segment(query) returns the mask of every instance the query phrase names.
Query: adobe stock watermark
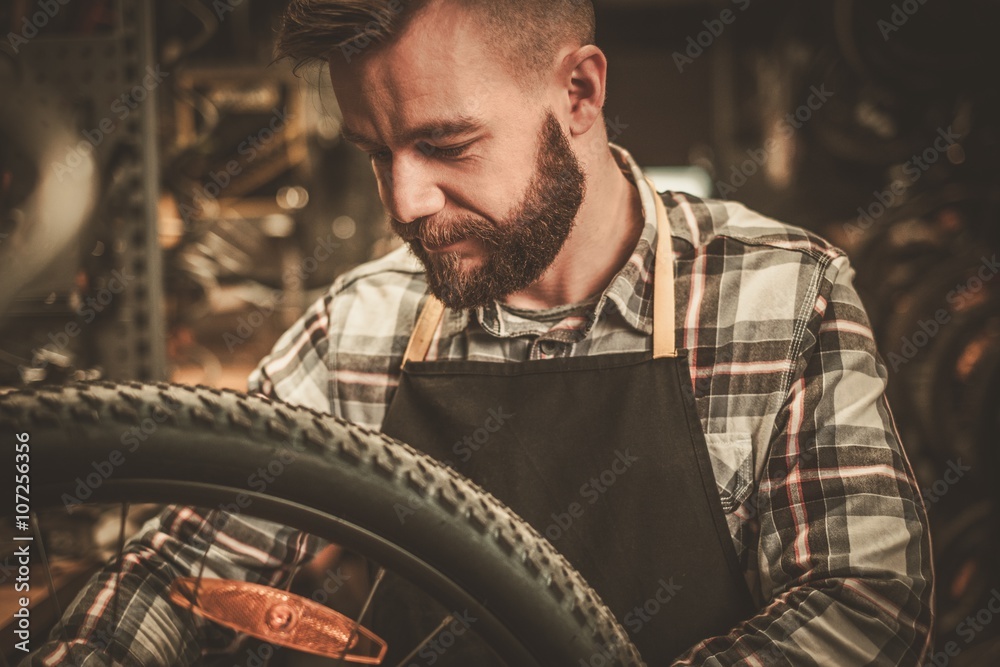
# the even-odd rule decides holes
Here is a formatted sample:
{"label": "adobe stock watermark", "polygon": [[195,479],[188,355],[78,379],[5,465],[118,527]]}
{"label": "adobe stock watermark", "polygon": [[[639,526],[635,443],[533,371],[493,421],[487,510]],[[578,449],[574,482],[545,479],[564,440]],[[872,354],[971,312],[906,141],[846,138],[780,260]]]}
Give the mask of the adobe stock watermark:
{"label": "adobe stock watermark", "polygon": [[373,10],[368,14],[373,18],[362,27],[355,28],[356,36],[352,39],[340,46],[340,50],[347,63],[351,63],[353,58],[361,54],[376,41],[385,35],[392,18],[401,13],[404,7],[404,0],[387,0],[382,11]]}
{"label": "adobe stock watermark", "polygon": [[[105,286],[86,298],[76,311],[77,316],[86,325],[91,323],[114,302],[115,297],[123,293],[131,282],[135,280],[137,276],[126,273],[126,268],[112,270],[111,275]],[[48,333],[48,338],[52,341],[41,348],[51,353],[62,354],[69,346],[70,340],[80,335],[84,329],[77,321],[71,320],[65,324],[62,330]],[[34,364],[32,368],[39,369],[45,368],[49,362],[42,359]]]}
{"label": "adobe stock watermark", "polygon": [[[623,619],[623,624],[634,634],[641,632],[652,619],[684,588],[678,584],[674,584],[673,577],[668,580],[662,578],[658,581],[659,587],[648,599],[628,612]],[[598,652],[594,653],[585,661],[582,657],[578,663],[578,667],[609,667],[620,663],[620,658],[606,646],[601,646]]]}
{"label": "adobe stock watermark", "polygon": [[[464,462],[470,461],[476,453],[490,445],[492,436],[503,428],[509,420],[515,417],[515,413],[507,413],[502,406],[488,410],[482,426],[465,435],[452,446],[452,452]],[[401,503],[394,503],[394,509],[401,524],[405,524],[406,520],[429,502],[418,496],[411,496],[405,505]],[[454,462],[446,459],[442,464],[455,468]]]}
{"label": "adobe stock watermark", "polygon": [[203,210],[218,198],[222,193],[249,165],[255,161],[264,147],[283,131],[292,115],[285,109],[274,108],[271,112],[271,117],[267,124],[255,133],[246,136],[236,148],[241,160],[232,159],[225,164],[223,169],[209,172],[209,180],[196,189],[192,197],[192,206],[184,202],[178,203],[178,210],[184,223],[189,226],[199,213],[198,208]]}
{"label": "adobe stock watermark", "polygon": [[[683,53],[675,50],[672,55],[673,61],[679,72],[683,73],[685,67],[691,64],[708,50],[723,33],[728,26],[735,22],[737,15],[732,8],[724,8],[716,19],[703,20],[702,24],[705,29],[687,38],[686,47]],[[746,10],[751,4],[751,0],[730,0],[741,12]]]}
{"label": "adobe stock watermark", "polygon": [[158,63],[155,68],[147,65],[145,76],[134,86],[120,95],[110,106],[111,115],[103,117],[94,128],[82,130],[83,139],[69,149],[63,160],[55,162],[54,171],[60,182],[64,182],[66,176],[85,162],[87,157],[135,111],[163,81],[170,73],[163,72]]}
{"label": "adobe stock watermark", "polygon": [[293,278],[303,282],[325,262],[333,256],[335,250],[341,246],[340,242],[336,240],[333,233],[328,233],[325,238],[316,238],[312,253],[301,260],[297,267],[286,269],[284,276],[285,282],[291,282]]}
{"label": "adobe stock watermark", "polygon": [[[286,447],[282,447],[278,453],[265,466],[261,466],[247,477],[247,488],[261,494],[282,475],[287,467],[297,459],[297,454]],[[221,511],[216,513],[215,528],[221,528],[228,519],[224,513],[239,515],[252,504],[253,499],[248,493],[239,493],[232,503],[221,503],[217,508]]]}
{"label": "adobe stock watermark", "polygon": [[933,505],[948,493],[948,491],[964,477],[966,473],[972,470],[971,466],[963,465],[960,458],[953,461],[948,461],[948,468],[941,477],[928,487],[922,489],[921,494],[927,506]]}
{"label": "adobe stock watermark", "polygon": [[161,397],[166,407],[159,406],[137,424],[122,433],[120,440],[125,452],[120,449],[114,449],[102,461],[92,461],[91,466],[92,470],[76,478],[73,493],[63,493],[60,498],[65,508],[71,512],[90,498],[126,461],[126,453],[134,453],[158,428],[175,414],[182,404],[165,394]]}
{"label": "adobe stock watermark", "polygon": [[[925,347],[935,338],[942,328],[952,320],[952,314],[944,308],[936,310],[932,318],[918,320],[918,330],[911,335],[901,337],[899,350],[890,352],[887,359],[894,372],[917,356],[920,350]],[[983,257],[975,273],[964,282],[956,285],[945,297],[949,304],[958,305],[970,299],[984,288],[1000,271],[1000,264],[995,253],[991,258]]]}
{"label": "adobe stock watermark", "polygon": [[912,155],[910,159],[902,165],[903,180],[895,179],[886,190],[877,190],[873,192],[874,201],[867,206],[858,207],[858,220],[844,224],[844,231],[852,241],[860,234],[871,228],[877,220],[899,202],[908,189],[922,177],[953,145],[957,144],[961,136],[950,127],[938,128],[936,137],[932,143],[918,155]]}
{"label": "adobe stock watermark", "polygon": [[[595,504],[640,458],[630,454],[629,449],[615,451],[615,458],[606,469],[582,485],[579,490],[579,495],[591,505]],[[551,542],[555,542],[568,532],[576,521],[584,515],[586,509],[581,503],[573,501],[569,504],[564,512],[551,513],[552,522],[541,532]]]}
{"label": "adobe stock watermark", "polygon": [[491,435],[501,430],[508,420],[514,417],[516,413],[506,413],[502,406],[495,409],[490,409],[482,427],[476,429],[470,434],[464,436],[462,440],[455,443],[452,448],[452,452],[463,462],[471,461],[474,453],[488,446],[491,440]]}
{"label": "adobe stock watermark", "polygon": [[457,643],[460,637],[470,630],[472,626],[478,619],[467,610],[463,612],[453,612],[447,617],[446,621],[435,636],[429,640],[418,652],[416,657],[420,657],[420,661],[406,661],[406,667],[428,667],[437,663],[451,647]]}
{"label": "adobe stock watermark", "polygon": [[213,0],[212,4],[212,8],[220,22],[223,21],[228,13],[234,12],[236,8],[243,4],[244,0]]}
{"label": "adobe stock watermark", "polygon": [[7,36],[8,42],[14,53],[19,54],[20,48],[36,37],[39,33],[71,0],[40,0],[37,4],[38,10],[22,18],[22,23],[19,33],[9,32]]}
{"label": "adobe stock watermark", "polygon": [[982,608],[973,615],[969,615],[957,625],[954,631],[965,643],[965,647],[953,640],[945,643],[941,650],[930,655],[924,667],[948,667],[951,663],[952,659],[956,657],[981,633],[991,624],[1000,613],[1000,589],[994,588],[990,591],[990,597]]}
{"label": "adobe stock watermark", "polygon": [[641,632],[648,623],[684,588],[678,584],[674,584],[673,577],[668,580],[662,578],[658,581],[659,587],[645,602],[635,607],[627,613],[623,619],[623,624],[634,634]]}
{"label": "adobe stock watermark", "polygon": [[815,112],[822,108],[829,99],[836,94],[832,91],[828,91],[824,82],[818,88],[814,85],[810,87],[810,93],[803,104],[785,115],[779,125],[780,136],[770,136],[762,148],[746,150],[747,159],[731,166],[731,171],[728,181],[716,181],[716,188],[720,197],[729,197],[746,184],[768,161],[773,153],[781,147],[783,141],[789,139],[808,122],[812,119]]}
{"label": "adobe stock watermark", "polygon": [[[296,450],[301,451],[304,446],[300,443],[295,440],[291,443],[282,445],[277,453],[269,459],[267,463],[248,475],[246,482],[246,489],[262,494],[282,475],[291,464],[298,460],[298,454]],[[217,509],[210,510],[206,516],[206,521],[216,530],[222,530],[231,517],[238,516],[252,505],[254,497],[247,493],[240,492],[231,502],[218,504]]]}
{"label": "adobe stock watermark", "polygon": [[263,303],[257,304],[251,312],[240,316],[237,320],[237,325],[233,332],[226,331],[222,337],[227,349],[231,353],[237,348],[250,340],[256,331],[266,323],[280,305],[284,297],[284,293],[280,290],[274,290],[268,296]]}
{"label": "adobe stock watermark", "polygon": [[[249,341],[257,330],[262,327],[282,304],[285,296],[283,290],[273,290],[263,302],[256,305],[252,311],[239,317],[234,330],[223,333],[223,341],[230,352]],[[335,240],[333,233],[328,233],[326,238],[316,238],[312,254],[301,260],[296,267],[290,267],[285,270],[283,276],[284,283],[288,284],[296,280],[302,283],[324,263],[332,257],[341,244]]]}
{"label": "adobe stock watermark", "polygon": [[1000,264],[995,253],[991,258],[981,257],[981,261],[974,275],[970,276],[965,282],[956,284],[955,288],[947,293],[946,298],[949,304],[964,307],[978,293],[1000,272]]}
{"label": "adobe stock watermark", "polygon": [[904,0],[901,4],[892,4],[892,11],[887,19],[878,19],[877,25],[883,37],[884,41],[888,42],[891,36],[902,28],[909,20],[928,0]]}

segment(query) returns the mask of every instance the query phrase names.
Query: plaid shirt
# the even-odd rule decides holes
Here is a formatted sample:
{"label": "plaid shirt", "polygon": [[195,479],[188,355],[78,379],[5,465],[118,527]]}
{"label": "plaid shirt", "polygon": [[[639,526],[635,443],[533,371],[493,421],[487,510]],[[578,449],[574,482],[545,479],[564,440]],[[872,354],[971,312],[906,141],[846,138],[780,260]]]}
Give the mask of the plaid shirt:
{"label": "plaid shirt", "polygon": [[[852,285],[853,272],[844,254],[815,235],[756,214],[738,204],[668,192],[664,196],[674,238],[678,345],[689,351],[691,382],[733,542],[760,612],[725,635],[705,639],[678,659],[676,665],[919,665],[927,657],[932,625],[930,540],[923,505],[884,396],[886,377],[864,309]],[[404,247],[341,276],[281,339],[250,379],[250,389],[378,429],[399,382],[402,356],[427,290],[421,265]],[[474,311],[446,312],[427,358],[510,362],[551,357],[651,351],[652,289],[656,227],[653,193],[627,151],[612,147],[623,171],[638,186],[647,221],[634,253],[593,306],[530,314],[494,304]],[[162,597],[168,581],[195,568],[211,530],[205,517],[188,508],[172,507],[148,524],[130,544],[128,564],[126,621],[114,638],[95,636],[115,583],[108,575],[92,583],[72,605],[70,628],[79,639],[71,648],[54,641],[34,658],[74,655],[81,664],[101,664],[100,648],[125,664],[188,664],[201,653],[221,649],[234,638],[176,612]],[[235,515],[222,529],[208,562],[209,575],[278,584],[324,545],[288,528]]]}

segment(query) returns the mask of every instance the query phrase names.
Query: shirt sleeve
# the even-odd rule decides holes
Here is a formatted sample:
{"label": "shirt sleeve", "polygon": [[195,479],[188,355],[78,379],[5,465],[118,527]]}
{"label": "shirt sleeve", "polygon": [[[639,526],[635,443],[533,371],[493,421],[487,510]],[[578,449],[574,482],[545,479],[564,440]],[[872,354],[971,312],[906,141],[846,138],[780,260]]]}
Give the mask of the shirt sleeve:
{"label": "shirt sleeve", "polygon": [[170,506],[149,522],[126,544],[120,569],[113,563],[96,574],[64,613],[65,637],[58,627],[53,629],[48,642],[28,657],[23,665],[71,665],[182,666],[196,664],[203,654],[230,652],[241,639],[236,634],[178,607],[169,601],[169,588],[174,578],[202,573],[204,577],[243,580],[271,586],[281,586],[295,569],[309,560],[320,548],[319,540],[294,529],[222,511],[203,512],[190,507]]}
{"label": "shirt sleeve", "polygon": [[[284,585],[298,568],[310,561],[327,543],[313,536],[279,524],[228,511],[171,506],[149,522],[125,545],[121,570],[113,563],[95,574],[64,613],[64,631],[54,627],[47,642],[27,657],[23,665],[71,665],[180,666],[195,664],[205,654],[232,652],[244,637],[183,610],[169,601],[169,588],[174,578],[198,575],[278,586]],[[248,392],[326,412],[331,409],[327,394],[328,311],[334,290],[316,302],[280,340],[248,379]]]}
{"label": "shirt sleeve", "polygon": [[339,279],[327,294],[312,304],[292,327],[281,336],[268,356],[263,359],[248,380],[248,393],[258,393],[287,403],[310,408],[326,413],[332,413],[332,402],[329,388],[332,380],[329,359],[332,333],[330,315],[335,294],[339,291]]}
{"label": "shirt sleeve", "polygon": [[828,280],[817,298],[784,406],[776,422],[761,481],[754,496],[759,519],[757,555],[764,604],[758,615],[741,623],[728,634],[707,639],[680,656],[674,664],[707,666],[816,665],[922,665],[929,647],[932,622],[932,579],[930,541],[925,509],[885,400],[886,370],[876,350],[867,315],[852,284],[853,272],[845,257],[839,257],[827,269]]}

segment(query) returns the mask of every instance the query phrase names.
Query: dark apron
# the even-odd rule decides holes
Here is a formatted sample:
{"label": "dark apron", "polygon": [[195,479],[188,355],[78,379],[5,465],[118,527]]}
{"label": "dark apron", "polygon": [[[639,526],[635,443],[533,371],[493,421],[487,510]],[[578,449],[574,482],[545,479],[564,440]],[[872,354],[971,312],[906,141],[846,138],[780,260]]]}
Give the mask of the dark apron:
{"label": "dark apron", "polygon": [[[648,665],[663,665],[703,639],[725,633],[755,612],[724,516],[710,457],[696,411],[686,356],[674,350],[673,253],[668,220],[661,199],[656,195],[658,225],[654,299],[654,357],[642,352],[498,363],[470,361],[423,361],[444,309],[432,295],[423,309],[405,356],[400,383],[383,424],[383,431],[449,464],[505,503],[547,537],[593,587],[629,633]],[[488,664],[457,652],[450,664]],[[421,626],[433,628],[439,617],[420,619]]]}

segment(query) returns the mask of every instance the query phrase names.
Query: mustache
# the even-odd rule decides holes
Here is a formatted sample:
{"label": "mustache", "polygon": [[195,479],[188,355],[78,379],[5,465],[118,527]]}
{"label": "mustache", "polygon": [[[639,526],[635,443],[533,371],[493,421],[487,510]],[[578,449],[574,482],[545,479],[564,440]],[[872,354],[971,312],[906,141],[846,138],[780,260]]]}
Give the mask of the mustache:
{"label": "mustache", "polygon": [[390,223],[393,230],[403,241],[412,244],[423,242],[429,245],[440,246],[449,245],[470,237],[479,239],[489,245],[497,235],[496,225],[482,218],[468,216],[456,218],[450,220],[422,218],[410,223],[403,223],[390,217]]}

